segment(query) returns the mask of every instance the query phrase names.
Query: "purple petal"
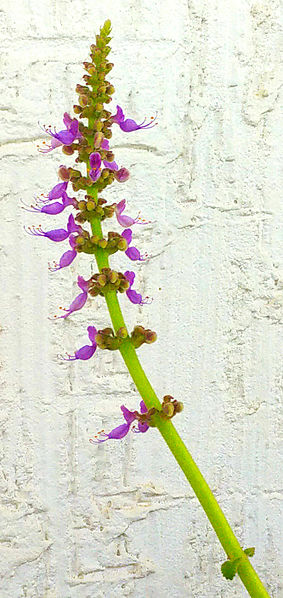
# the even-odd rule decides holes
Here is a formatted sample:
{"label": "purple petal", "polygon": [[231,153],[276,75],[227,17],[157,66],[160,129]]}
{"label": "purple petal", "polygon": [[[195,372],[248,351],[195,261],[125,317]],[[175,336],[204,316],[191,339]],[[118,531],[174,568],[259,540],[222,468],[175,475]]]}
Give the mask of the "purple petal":
{"label": "purple petal", "polygon": [[122,200],[117,204],[116,209],[116,213],[120,215],[124,210],[126,206],[126,200],[124,200],[126,199]]}
{"label": "purple petal", "polygon": [[70,235],[69,240],[69,242],[70,246],[74,249],[76,246],[76,237],[74,235]]}
{"label": "purple petal", "polygon": [[88,281],[83,278],[82,276],[78,276],[77,281],[78,286],[84,291],[87,292],[88,290]]}
{"label": "purple petal", "polygon": [[137,130],[143,127],[139,126],[133,119],[126,119],[126,120],[120,123],[119,122],[120,129],[124,131],[125,132],[129,132]]}
{"label": "purple petal", "polygon": [[70,265],[76,257],[77,256],[77,252],[73,249],[74,250],[69,250],[64,253],[61,257],[58,264],[54,266],[50,266],[49,269],[52,272],[59,270]]}
{"label": "purple petal", "polygon": [[65,240],[68,238],[69,234],[65,229],[56,229],[58,230],[53,230],[45,232],[43,236],[44,236],[55,242],[60,242]]}
{"label": "purple petal", "polygon": [[82,347],[77,351],[75,353],[75,358],[78,359],[83,360],[87,360],[91,358],[95,352],[96,350],[96,346],[92,345],[86,345]]}
{"label": "purple petal", "polygon": [[79,123],[77,119],[73,119],[73,120],[68,128],[71,134],[73,135],[74,139],[76,139],[78,135],[79,129]]}
{"label": "purple petal", "polygon": [[117,111],[115,115],[111,117],[111,120],[116,123],[119,124],[125,119],[124,114],[122,109],[118,104],[116,108],[117,110]]}
{"label": "purple petal", "polygon": [[132,286],[134,282],[135,278],[135,273],[132,271],[127,271],[123,273],[125,274],[124,275],[129,282],[130,282],[130,286]]}
{"label": "purple petal", "polygon": [[135,247],[131,246],[133,247],[129,247],[125,252],[126,255],[133,261],[143,261],[144,257],[143,259],[142,257],[139,250]]}
{"label": "purple petal", "polygon": [[119,426],[114,429],[108,434],[108,438],[111,439],[120,439],[124,437],[128,434],[130,428],[130,424],[129,423],[127,424],[123,424]]}
{"label": "purple petal", "polygon": [[130,301],[134,304],[142,304],[143,300],[142,299],[142,295],[138,293],[134,290],[128,289],[126,292],[126,294]]}
{"label": "purple petal", "polygon": [[114,171],[118,171],[119,168],[116,162],[114,161],[110,162],[106,160],[103,160],[103,163],[105,167],[109,169]]}
{"label": "purple petal", "polygon": [[87,298],[87,294],[88,293],[85,292],[81,293],[74,299],[69,308],[63,316],[59,316],[64,319],[65,319],[75,311],[79,310],[83,307],[86,302]]}
{"label": "purple petal", "polygon": [[68,234],[69,234],[82,231],[81,230],[81,227],[75,223],[74,216],[71,214],[69,215],[67,226]]}
{"label": "purple petal", "polygon": [[123,414],[124,418],[125,419],[127,423],[132,423],[136,418],[136,413],[129,410],[123,405],[120,407]]}
{"label": "purple petal", "polygon": [[130,229],[125,229],[122,233],[122,235],[121,235],[127,242],[128,246],[129,246],[132,240],[132,230]]}
{"label": "purple petal", "polygon": [[97,329],[93,326],[89,326],[87,329],[89,338],[91,342],[94,346],[94,343],[96,346],[95,339],[97,333]]}
{"label": "purple petal", "polygon": [[121,226],[126,228],[127,227],[132,226],[134,223],[135,225],[135,220],[133,218],[126,215],[120,215],[116,213],[116,217],[118,222]]}
{"label": "purple petal", "polygon": [[144,401],[142,400],[140,403],[140,412],[143,414],[147,412],[148,411],[147,406],[146,406]]}
{"label": "purple petal", "polygon": [[62,195],[62,200],[64,207],[66,207],[70,205],[75,206],[76,206],[76,198],[72,197],[72,198],[68,196],[66,192],[64,191]]}
{"label": "purple petal", "polygon": [[99,168],[95,169],[92,169],[89,173],[90,178],[95,182],[100,178],[101,174],[101,169]]}
{"label": "purple petal", "polygon": [[138,422],[138,428],[141,433],[145,433],[149,428],[148,424],[145,422]]}
{"label": "purple petal", "polygon": [[[71,131],[67,130],[63,130],[56,133],[50,133],[53,138],[54,139],[60,142],[59,144],[68,145],[72,144],[75,138]],[[50,143],[53,145],[53,142]],[[54,147],[58,146],[58,142],[57,145]]]}
{"label": "purple petal", "polygon": [[108,151],[109,149],[109,142],[105,137],[101,143],[101,149],[106,150]]}
{"label": "purple petal", "polygon": [[51,143],[48,150],[46,150],[46,153],[62,145],[62,142],[58,139],[51,133],[50,133],[52,137]]}
{"label": "purple petal", "polygon": [[39,211],[42,213],[45,213],[51,215],[56,215],[62,212],[67,206],[59,202],[56,202],[51,204],[43,206]]}
{"label": "purple petal", "polygon": [[63,120],[64,124],[68,130],[68,128],[69,128],[73,120],[67,112],[65,112],[63,116]]}
{"label": "purple petal", "polygon": [[58,199],[62,197],[64,191],[66,191],[68,183],[69,182],[62,182],[64,183],[59,183],[52,188],[48,195],[48,199],[51,200]]}
{"label": "purple petal", "polygon": [[90,154],[89,159],[90,167],[95,170],[101,166],[101,157],[99,153],[98,152],[94,152]]}

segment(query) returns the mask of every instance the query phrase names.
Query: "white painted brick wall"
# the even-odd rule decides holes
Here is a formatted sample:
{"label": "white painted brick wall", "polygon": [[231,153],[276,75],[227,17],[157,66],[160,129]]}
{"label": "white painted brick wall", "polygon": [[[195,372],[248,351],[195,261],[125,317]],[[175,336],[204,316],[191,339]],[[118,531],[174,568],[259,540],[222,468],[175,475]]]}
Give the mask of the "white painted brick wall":
{"label": "white painted brick wall", "polygon": [[[23,225],[39,222],[52,229],[48,216],[41,219],[22,211],[20,201],[31,203],[35,195],[49,190],[56,182],[56,169],[63,160],[60,151],[44,157],[35,148],[42,135],[37,122],[60,125],[63,110],[70,110],[76,98],[74,89],[82,74],[80,62],[87,58],[89,44],[105,18],[112,18],[115,98],[137,120],[158,111],[159,125],[154,130],[123,135],[116,127],[115,146],[117,160],[131,170],[131,180],[123,186],[113,185],[106,196],[113,201],[126,198],[133,216],[140,210],[153,224],[136,230],[140,247],[153,255],[149,262],[137,266],[139,289],[155,298],[151,307],[136,308],[121,298],[128,322],[147,324],[158,331],[158,343],[140,350],[142,362],[160,396],[168,393],[185,402],[185,411],[175,422],[220,502],[243,546],[256,546],[254,564],[274,597],[280,595],[280,504],[279,429],[282,358],[282,209],[279,203],[279,72],[279,0],[120,0],[101,3],[93,0],[2,0],[1,183],[1,265],[3,290],[1,300],[1,421],[2,425],[0,570],[3,577],[1,598],[192,598],[239,598],[247,595],[239,580],[230,583],[221,578],[220,565],[225,555],[193,494],[156,431],[96,448],[87,441],[97,429],[118,426],[120,403],[135,407],[139,399],[118,354],[98,353],[90,363],[60,364],[56,355],[84,344],[86,324],[108,325],[108,319],[103,302],[95,299],[70,320],[53,323],[47,319],[75,296],[77,274],[90,274],[90,262],[84,255],[69,269],[49,276],[46,263],[59,257],[62,248],[42,239],[32,239],[23,232]],[[113,266],[121,267],[129,263],[120,254],[113,257]],[[64,214],[55,219],[59,226],[67,221]]]}

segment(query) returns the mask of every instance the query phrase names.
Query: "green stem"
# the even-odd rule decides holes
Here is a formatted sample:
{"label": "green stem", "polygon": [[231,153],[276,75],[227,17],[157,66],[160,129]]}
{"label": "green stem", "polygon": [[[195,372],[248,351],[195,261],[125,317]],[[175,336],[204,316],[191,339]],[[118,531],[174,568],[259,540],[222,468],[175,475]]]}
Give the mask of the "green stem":
{"label": "green stem", "polygon": [[[171,421],[165,421],[157,416],[154,422],[193,489],[219,539],[221,544],[229,559],[243,557],[238,569],[238,573],[250,596],[254,598],[268,598],[269,595],[240,545],[213,494]],[[160,409],[160,402],[141,365],[136,352],[131,342],[127,339],[120,348],[120,352],[131,376],[140,394],[148,408],[154,407]],[[111,319],[115,332],[121,327],[125,326],[124,320],[116,293],[111,291],[107,293],[105,297]],[[96,259],[99,270],[109,266],[107,254],[103,249],[97,248],[95,252]],[[93,234],[102,238],[101,222],[95,217],[91,223]],[[94,188],[92,196],[97,197],[97,193]]]}

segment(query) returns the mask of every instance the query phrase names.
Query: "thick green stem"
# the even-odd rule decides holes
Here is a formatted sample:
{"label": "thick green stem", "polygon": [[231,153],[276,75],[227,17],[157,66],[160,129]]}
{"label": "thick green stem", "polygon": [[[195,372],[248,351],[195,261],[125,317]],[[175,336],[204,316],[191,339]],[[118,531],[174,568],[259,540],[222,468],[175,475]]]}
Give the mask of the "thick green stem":
{"label": "thick green stem", "polygon": [[[165,441],[185,475],[195,493],[215,531],[221,544],[229,559],[243,557],[237,571],[249,594],[254,598],[268,598],[269,595],[240,545],[213,494],[171,421],[165,421],[156,415],[155,423]],[[142,368],[136,352],[128,338],[121,346],[120,351],[129,372],[140,394],[148,408],[154,407],[160,409],[161,405],[157,396]],[[111,319],[115,332],[121,327],[125,326],[124,320],[116,293],[111,291],[106,294],[106,301]],[[107,254],[103,249],[97,248],[95,252],[96,259],[99,270],[109,266]],[[100,220],[94,218],[91,223],[93,234],[97,235],[102,239],[102,232]],[[94,188],[93,197],[97,196]]]}

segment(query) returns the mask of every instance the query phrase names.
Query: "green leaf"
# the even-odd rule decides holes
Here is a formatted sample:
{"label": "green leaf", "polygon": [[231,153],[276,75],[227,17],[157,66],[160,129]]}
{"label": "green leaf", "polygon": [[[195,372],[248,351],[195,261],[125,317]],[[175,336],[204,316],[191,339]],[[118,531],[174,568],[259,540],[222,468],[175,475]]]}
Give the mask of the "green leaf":
{"label": "green leaf", "polygon": [[221,571],[223,575],[226,579],[232,580],[236,574],[238,568],[241,561],[242,557],[239,557],[232,560],[228,560],[223,563],[221,567]]}
{"label": "green leaf", "polygon": [[252,557],[254,555],[255,551],[255,547],[252,547],[244,549],[244,552],[247,556]]}

